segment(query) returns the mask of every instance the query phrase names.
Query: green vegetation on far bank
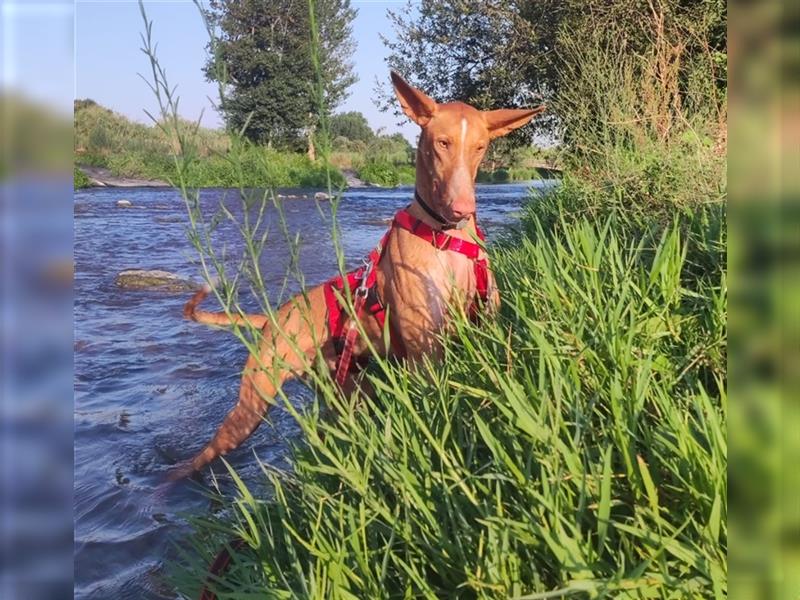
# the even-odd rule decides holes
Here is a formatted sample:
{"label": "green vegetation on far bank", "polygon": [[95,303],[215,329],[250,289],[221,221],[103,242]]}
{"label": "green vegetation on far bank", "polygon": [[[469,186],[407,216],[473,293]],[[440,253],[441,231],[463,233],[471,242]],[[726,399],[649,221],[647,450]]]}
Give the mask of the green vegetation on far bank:
{"label": "green vegetation on far bank", "polygon": [[73,168],[74,182],[74,188],[77,189],[86,188],[91,186],[91,182],[87,176],[78,167],[74,166]]}
{"label": "green vegetation on far bank", "polygon": [[[176,164],[173,157],[174,144],[161,129],[132,121],[90,100],[80,100],[75,102],[75,165],[107,168],[114,176],[151,180],[176,181]],[[235,187],[242,184],[248,187],[326,187],[328,170],[321,160],[311,161],[305,153],[272,149],[242,140],[244,147],[236,152],[238,166],[231,162],[231,138],[223,131],[198,128],[196,133],[197,157],[185,175],[193,187]],[[331,173],[334,186],[344,185],[344,170],[351,171],[365,183],[382,186],[413,185],[415,179],[414,150],[402,135],[376,135],[362,116],[356,112],[331,117],[332,138]],[[533,150],[518,152],[511,168],[497,168],[494,173],[481,171],[480,182],[500,183],[536,178],[535,169],[527,165],[538,160],[540,154]],[[91,185],[77,167],[75,173],[75,188]],[[181,127],[194,130],[194,124],[183,121]]]}
{"label": "green vegetation on far bank", "polygon": [[[75,164],[108,168],[114,176],[174,182],[177,178],[174,142],[158,127],[136,123],[89,100],[82,100],[75,103]],[[184,176],[189,185],[197,187],[235,187],[239,185],[250,187],[323,187],[327,185],[326,167],[321,163],[309,160],[304,154],[279,151],[245,142],[245,147],[236,153],[238,165],[233,165],[229,157],[231,141],[225,132],[198,128],[196,134],[197,160],[192,162]],[[344,183],[343,175],[335,169],[332,173],[333,184],[338,186]],[[182,122],[181,127],[194,129],[194,124]]]}

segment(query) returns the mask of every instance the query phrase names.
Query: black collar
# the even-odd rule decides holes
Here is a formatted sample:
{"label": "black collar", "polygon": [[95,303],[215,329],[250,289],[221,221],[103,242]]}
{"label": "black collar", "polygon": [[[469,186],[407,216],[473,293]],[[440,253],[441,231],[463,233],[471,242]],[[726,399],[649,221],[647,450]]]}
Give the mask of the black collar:
{"label": "black collar", "polygon": [[414,197],[415,199],[423,209],[429,216],[440,224],[441,230],[457,229],[460,222],[456,223],[449,221],[433,210],[422,198],[415,188]]}

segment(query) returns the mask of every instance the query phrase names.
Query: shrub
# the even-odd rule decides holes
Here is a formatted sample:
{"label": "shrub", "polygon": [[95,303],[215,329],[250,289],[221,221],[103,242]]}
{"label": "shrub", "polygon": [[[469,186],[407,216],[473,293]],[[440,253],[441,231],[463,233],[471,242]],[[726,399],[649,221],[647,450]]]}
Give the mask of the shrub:
{"label": "shrub", "polygon": [[492,175],[492,181],[495,183],[507,183],[510,179],[510,174],[508,169],[501,168],[496,170]]}
{"label": "shrub", "polygon": [[398,165],[396,166],[398,181],[398,185],[414,185],[416,182],[416,167],[413,165]]}
{"label": "shrub", "polygon": [[698,203],[717,202],[726,196],[727,99],[723,69],[719,68],[705,23],[678,20],[679,9],[671,12],[668,3],[655,5],[641,18],[638,26],[648,43],[638,52],[631,51],[625,38],[612,22],[606,27],[589,28],[578,40],[567,33],[560,43],[563,79],[571,83],[558,89],[553,105],[565,132],[561,159],[574,184],[581,186],[587,210],[605,210],[607,204],[624,205],[625,211],[643,218],[657,211],[666,219],[676,211],[691,211]]}
{"label": "shrub", "polygon": [[476,178],[476,183],[492,183],[492,173],[481,169],[479,169]]}
{"label": "shrub", "polygon": [[336,138],[340,137],[346,140],[367,142],[371,140],[375,135],[363,114],[356,111],[333,114],[329,119],[329,128],[331,137]]}
{"label": "shrub", "polygon": [[368,183],[388,187],[392,187],[400,184],[400,177],[396,166],[386,161],[374,160],[369,160],[357,169],[357,174],[360,179]]}
{"label": "shrub", "polygon": [[74,178],[74,188],[77,189],[89,187],[91,186],[91,183],[87,176],[81,170],[76,167],[73,168]]}

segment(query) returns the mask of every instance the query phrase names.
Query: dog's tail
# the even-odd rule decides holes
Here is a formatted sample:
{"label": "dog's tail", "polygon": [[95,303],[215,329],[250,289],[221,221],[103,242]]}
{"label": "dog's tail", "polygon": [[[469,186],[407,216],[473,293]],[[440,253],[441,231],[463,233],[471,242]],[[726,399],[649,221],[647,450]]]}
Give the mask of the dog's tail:
{"label": "dog's tail", "polygon": [[267,322],[267,318],[263,315],[248,314],[244,315],[230,315],[226,313],[215,313],[198,310],[198,306],[213,289],[210,285],[206,284],[188,300],[183,309],[183,316],[188,319],[202,324],[221,326],[247,325],[261,330]]}

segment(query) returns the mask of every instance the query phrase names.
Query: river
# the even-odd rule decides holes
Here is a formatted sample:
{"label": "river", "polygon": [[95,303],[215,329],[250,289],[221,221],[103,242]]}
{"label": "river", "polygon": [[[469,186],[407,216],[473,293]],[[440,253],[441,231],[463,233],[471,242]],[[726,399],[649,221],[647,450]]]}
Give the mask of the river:
{"label": "river", "polygon": [[[195,481],[182,482],[163,492],[164,478],[174,458],[186,458],[208,441],[236,399],[241,368],[246,358],[244,347],[230,334],[185,321],[180,312],[188,294],[123,290],[114,285],[117,273],[127,269],[164,269],[199,281],[200,273],[195,253],[186,236],[187,219],[183,201],[175,190],[95,188],[74,193],[75,261],[75,381],[74,438],[75,598],[174,598],[164,576],[165,562],[175,555],[175,546],[187,533],[185,514],[206,514],[213,509]],[[354,265],[372,248],[386,228],[385,220],[410,201],[412,188],[365,188],[346,191],[337,214],[348,264]],[[290,197],[284,201],[287,229],[301,236],[299,264],[308,285],[318,284],[335,273],[336,265],[328,226],[323,219],[328,204]],[[258,480],[253,453],[270,464],[287,467],[287,441],[299,435],[286,411],[276,410],[271,413],[272,425],[263,425],[249,441],[228,457],[247,482]],[[519,184],[477,186],[479,221],[490,237],[513,221],[531,186],[542,187],[546,182],[531,182]],[[276,225],[274,208],[267,215],[272,231],[260,266],[269,287],[280,289],[289,259],[289,247]],[[231,190],[204,189],[201,203],[209,215],[222,200],[236,213],[240,204]],[[234,258],[241,249],[240,237],[229,224],[221,225],[214,240]],[[312,393],[299,383],[289,383],[291,395],[301,401]],[[130,200],[130,209],[116,206],[121,199]],[[287,196],[303,192],[287,190]]]}

